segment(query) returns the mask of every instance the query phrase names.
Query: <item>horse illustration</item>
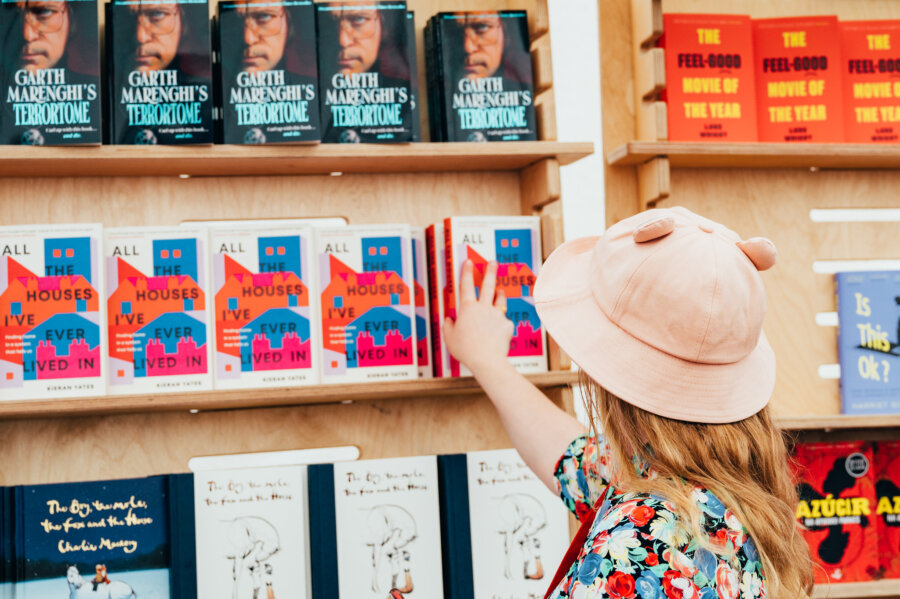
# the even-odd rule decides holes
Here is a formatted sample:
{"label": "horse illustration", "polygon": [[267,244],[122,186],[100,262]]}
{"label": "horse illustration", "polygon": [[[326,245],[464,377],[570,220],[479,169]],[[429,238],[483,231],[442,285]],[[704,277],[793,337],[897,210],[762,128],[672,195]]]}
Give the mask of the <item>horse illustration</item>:
{"label": "horse illustration", "polygon": [[235,518],[229,522],[226,534],[231,550],[225,557],[232,560],[233,599],[238,599],[243,583],[244,573],[249,574],[252,588],[252,597],[256,599],[264,583],[270,590],[272,578],[273,568],[267,561],[281,549],[278,532],[273,524],[263,518],[252,516],[244,516]]}
{"label": "horse illustration", "polygon": [[116,580],[100,583],[95,586],[93,582],[81,576],[77,567],[73,565],[67,568],[67,582],[70,593],[69,599],[136,599],[137,595],[130,585],[125,582]]}
{"label": "horse illustration", "polygon": [[504,576],[510,580],[514,579],[511,563],[513,551],[517,544],[522,557],[523,578],[531,580],[541,579],[544,575],[540,552],[540,541],[536,534],[546,526],[546,515],[543,505],[534,497],[524,494],[509,494],[500,499],[498,508],[499,514],[500,533],[503,538],[504,560]]}
{"label": "horse illustration", "polygon": [[405,548],[417,538],[417,526],[414,518],[408,511],[398,505],[380,505],[371,508],[366,519],[368,535],[364,542],[372,551],[372,569],[371,588],[373,592],[381,592],[379,575],[386,560],[390,571],[392,596],[401,596],[414,590],[409,566],[410,554]]}

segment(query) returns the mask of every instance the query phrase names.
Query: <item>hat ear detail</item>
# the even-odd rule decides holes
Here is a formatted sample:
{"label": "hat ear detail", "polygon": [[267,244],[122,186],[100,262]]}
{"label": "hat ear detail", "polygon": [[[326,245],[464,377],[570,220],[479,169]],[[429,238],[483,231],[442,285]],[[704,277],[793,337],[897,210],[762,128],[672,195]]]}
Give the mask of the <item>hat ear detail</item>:
{"label": "hat ear detail", "polygon": [[644,223],[637,227],[633,233],[633,238],[636,243],[642,243],[661,238],[669,234],[674,230],[675,222],[674,218],[667,216],[661,216]]}
{"label": "hat ear detail", "polygon": [[773,242],[766,238],[762,237],[755,237],[750,239],[738,242],[737,245],[747,256],[759,271],[764,271],[770,268],[776,263],[777,257],[777,251]]}

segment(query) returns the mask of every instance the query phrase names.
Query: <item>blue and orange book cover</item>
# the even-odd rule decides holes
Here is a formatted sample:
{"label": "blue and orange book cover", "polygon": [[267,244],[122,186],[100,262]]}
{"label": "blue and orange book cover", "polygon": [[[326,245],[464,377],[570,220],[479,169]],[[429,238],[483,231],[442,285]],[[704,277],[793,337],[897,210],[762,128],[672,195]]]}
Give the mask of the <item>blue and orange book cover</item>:
{"label": "blue and orange book cover", "polygon": [[210,362],[208,291],[207,230],[202,228],[176,227],[106,229],[105,251],[108,294],[109,392],[115,394],[197,391],[213,389]]}
{"label": "blue and orange book cover", "polygon": [[416,379],[418,375],[414,323],[414,308],[410,229],[408,225],[331,227],[316,229],[316,248],[321,301],[322,381],[326,383]]}
{"label": "blue and orange book cover", "polygon": [[102,329],[105,320],[104,283],[100,260],[103,239],[101,225],[72,225],[58,226],[0,227],[0,395],[5,399],[48,399],[56,397],[102,396],[106,392]]}
{"label": "blue and orange book cover", "polygon": [[274,228],[235,225],[230,227],[214,227],[210,229],[215,323],[215,388],[271,387],[318,383],[317,343],[314,339],[317,305],[314,297],[311,253],[313,244],[311,228],[302,226]]}

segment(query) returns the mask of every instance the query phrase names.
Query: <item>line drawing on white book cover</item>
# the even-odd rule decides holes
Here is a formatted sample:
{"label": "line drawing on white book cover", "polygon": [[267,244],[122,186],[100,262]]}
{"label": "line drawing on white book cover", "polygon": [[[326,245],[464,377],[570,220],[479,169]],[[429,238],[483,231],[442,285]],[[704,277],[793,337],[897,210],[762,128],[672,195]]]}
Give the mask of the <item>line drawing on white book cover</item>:
{"label": "line drawing on white book cover", "polygon": [[[280,538],[276,527],[266,519],[255,516],[240,516],[228,521],[226,536],[230,545],[230,552],[225,556],[232,561],[232,599],[258,599],[261,588],[266,585],[266,599],[275,599],[273,586],[274,568],[268,560],[281,550]],[[247,593],[241,592],[247,588],[245,582],[248,578],[250,582],[250,589]]]}
{"label": "line drawing on white book cover", "polygon": [[544,574],[541,557],[539,532],[547,526],[547,520],[545,508],[539,500],[530,495],[521,493],[512,493],[497,499],[498,523],[499,527],[498,532],[502,538],[504,561],[504,576],[509,580],[538,580],[543,578]]}
{"label": "line drawing on white book cover", "polygon": [[108,579],[107,570],[105,564],[97,564],[95,568],[95,577],[90,580],[85,579],[80,573],[76,565],[72,565],[67,568],[66,578],[69,590],[69,599],[125,599],[136,598],[137,594],[127,582]]}
{"label": "line drawing on white book cover", "polygon": [[418,531],[415,519],[407,510],[400,506],[391,504],[373,506],[368,512],[366,519],[368,536],[364,539],[365,545],[371,549],[372,559],[371,590],[376,593],[382,591],[382,585],[387,577],[384,572],[389,571],[390,580],[389,599],[400,599],[414,590],[410,565],[411,555],[409,547],[418,537]]}

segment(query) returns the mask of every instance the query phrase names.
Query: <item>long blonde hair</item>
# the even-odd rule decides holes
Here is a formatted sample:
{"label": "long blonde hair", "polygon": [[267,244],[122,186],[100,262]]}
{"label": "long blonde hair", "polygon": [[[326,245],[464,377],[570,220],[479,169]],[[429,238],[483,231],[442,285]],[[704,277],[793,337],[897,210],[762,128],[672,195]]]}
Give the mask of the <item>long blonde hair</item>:
{"label": "long blonde hair", "polygon": [[[722,555],[722,548],[711,545],[702,526],[700,512],[691,496],[694,485],[707,489],[734,513],[747,530],[759,553],[769,597],[807,599],[812,591],[812,565],[808,546],[802,537],[796,519],[797,493],[789,471],[786,438],[773,424],[768,408],[740,422],[714,425],[679,421],[655,415],[623,401],[582,374],[585,402],[592,425],[599,425],[612,452],[613,473],[612,478],[617,490],[650,493],[663,497],[675,505],[687,531],[704,547]],[[652,479],[640,476],[632,464],[633,456],[651,466],[659,475]]]}

